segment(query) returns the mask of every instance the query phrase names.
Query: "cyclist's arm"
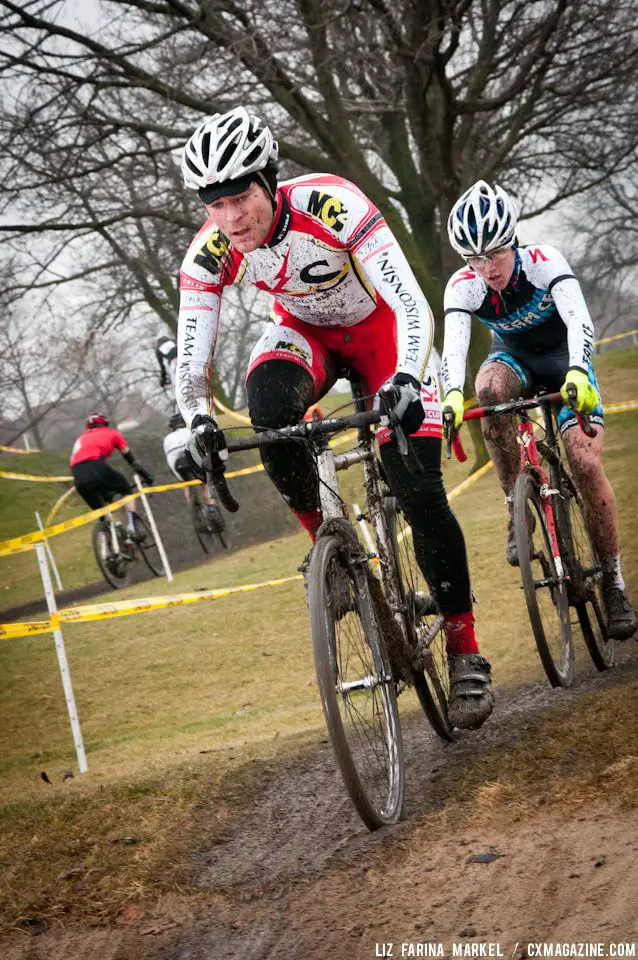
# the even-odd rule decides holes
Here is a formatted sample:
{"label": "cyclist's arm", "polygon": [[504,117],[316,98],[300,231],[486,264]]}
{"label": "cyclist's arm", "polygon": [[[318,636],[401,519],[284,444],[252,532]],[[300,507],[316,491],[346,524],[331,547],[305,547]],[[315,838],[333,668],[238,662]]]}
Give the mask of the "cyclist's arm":
{"label": "cyclist's arm", "polygon": [[547,261],[539,261],[539,267],[546,275],[547,287],[551,294],[557,310],[567,329],[570,368],[577,367],[587,372],[593,351],[594,326],[579,282],[573,274],[570,265],[561,253],[553,247],[544,246],[540,248],[548,257]]}
{"label": "cyclist's arm", "polygon": [[470,344],[472,311],[479,306],[483,293],[481,282],[475,273],[468,268],[463,268],[453,275],[447,283],[444,295],[444,342],[440,374],[444,395],[454,389],[464,392],[467,356]]}
{"label": "cyclist's arm", "polygon": [[351,253],[356,269],[365,285],[376,292],[389,306],[397,318],[397,372],[406,373],[422,382],[432,345],[434,328],[434,319],[428,303],[395,237],[382,219],[362,242],[354,244]]}
{"label": "cyclist's arm", "polygon": [[[197,414],[212,416],[211,367],[217,338],[222,293],[227,273],[224,265],[229,253],[228,245],[213,225],[209,221],[195,238],[183,262],[180,274],[180,305],[178,325],[176,374],[176,402],[188,427]],[[232,275],[227,281],[232,282]]]}

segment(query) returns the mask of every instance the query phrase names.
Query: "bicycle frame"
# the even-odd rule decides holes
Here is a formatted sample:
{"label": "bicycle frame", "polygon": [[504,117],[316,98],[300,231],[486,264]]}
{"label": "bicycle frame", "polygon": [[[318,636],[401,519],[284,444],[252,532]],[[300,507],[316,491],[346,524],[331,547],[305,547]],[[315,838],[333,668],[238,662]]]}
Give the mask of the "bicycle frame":
{"label": "bicycle frame", "polygon": [[[565,572],[555,517],[554,498],[560,495],[560,490],[551,486],[551,478],[542,466],[539,448],[550,464],[558,469],[560,457],[557,451],[557,433],[551,407],[565,403],[562,396],[559,392],[525,400],[518,400],[502,403],[489,407],[475,408],[465,412],[464,420],[478,419],[486,416],[511,414],[517,418],[517,437],[520,448],[521,472],[528,471],[536,477],[546,519],[552,554],[559,583],[570,582],[570,577]],[[545,435],[545,439],[538,441],[534,433],[533,422],[527,410],[542,407]],[[595,436],[596,432],[585,415],[576,413],[580,427],[588,436]],[[467,458],[457,437],[453,441],[449,438],[448,447],[454,441],[456,454],[459,459]]]}

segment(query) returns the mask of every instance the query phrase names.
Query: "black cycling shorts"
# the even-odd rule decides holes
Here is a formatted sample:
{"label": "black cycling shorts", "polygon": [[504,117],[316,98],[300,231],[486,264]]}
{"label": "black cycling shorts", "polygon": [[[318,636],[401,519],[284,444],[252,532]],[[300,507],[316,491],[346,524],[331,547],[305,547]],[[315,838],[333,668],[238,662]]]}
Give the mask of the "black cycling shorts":
{"label": "black cycling shorts", "polygon": [[124,475],[112,467],[103,459],[83,461],[73,466],[71,470],[76,489],[91,509],[97,509],[112,501],[116,495],[126,496],[134,491]]}
{"label": "black cycling shorts", "polygon": [[181,454],[176,460],[174,464],[174,470],[178,473],[182,480],[187,481],[199,479],[194,472],[191,464],[185,455]]}

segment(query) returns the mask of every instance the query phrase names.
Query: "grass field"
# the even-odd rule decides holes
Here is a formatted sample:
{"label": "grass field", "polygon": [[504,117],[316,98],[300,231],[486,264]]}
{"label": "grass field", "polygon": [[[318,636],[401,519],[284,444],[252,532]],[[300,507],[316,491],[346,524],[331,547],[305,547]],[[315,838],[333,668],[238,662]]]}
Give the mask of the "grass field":
{"label": "grass field", "polygon": [[[311,656],[309,632],[301,581],[244,595],[142,615],[65,626],[64,632],[89,765],[89,775],[63,780],[64,771],[76,763],[51,636],[5,640],[0,646],[0,682],[4,716],[0,736],[0,859],[3,868],[0,912],[10,925],[36,913],[59,919],[70,910],[97,917],[114,915],[132,897],[140,898],[156,887],[162,865],[189,842],[190,810],[203,795],[240,796],[242,778],[250,776],[250,759],[256,756],[268,759],[302,750],[325,736]],[[476,603],[477,632],[484,653],[493,663],[496,686],[542,678],[541,669],[531,636],[517,573],[502,560],[507,514],[492,470],[453,502],[466,536]],[[177,575],[170,589],[162,578],[99,600],[182,592],[256,582],[293,575],[309,544],[304,533],[233,553]],[[638,595],[637,479],[638,411],[608,418],[605,463],[618,500],[625,576],[634,600]],[[39,509],[43,519],[61,490],[3,479],[0,513],[3,539],[33,529],[32,510]],[[597,368],[606,403],[638,398],[638,350],[621,350],[598,357]],[[82,583],[94,567],[86,527],[52,541],[66,584]],[[1,559],[3,566],[3,607],[40,595],[33,552]],[[46,474],[66,472],[66,454],[2,458],[1,469]],[[79,862],[92,872],[91,889],[69,897],[55,879]],[[466,466],[445,465],[448,491],[466,475]],[[550,765],[560,747],[555,732],[540,760]],[[615,706],[623,717],[628,711],[632,691],[624,691]],[[220,801],[214,827],[223,829],[226,804]],[[517,768],[516,756],[504,761],[505,791],[509,767]],[[509,783],[519,790],[521,774],[512,772]],[[582,641],[576,638],[581,667],[585,662]],[[349,478],[348,499],[355,498],[354,478]],[[617,743],[612,761],[622,753]],[[52,783],[40,779],[44,770]]]}

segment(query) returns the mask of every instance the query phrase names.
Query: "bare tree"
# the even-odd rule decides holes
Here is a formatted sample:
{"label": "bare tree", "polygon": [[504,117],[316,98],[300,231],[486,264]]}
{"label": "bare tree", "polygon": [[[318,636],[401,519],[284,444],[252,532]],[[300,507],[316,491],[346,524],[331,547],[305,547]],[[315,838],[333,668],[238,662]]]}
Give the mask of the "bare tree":
{"label": "bare tree", "polygon": [[[279,132],[285,175],[309,169],[340,173],[357,183],[381,208],[405,250],[436,312],[440,312],[443,282],[455,264],[445,236],[445,218],[460,191],[479,176],[502,179],[524,199],[527,216],[551,208],[565,198],[579,196],[614,176],[617,184],[635,149],[637,47],[634,0],[397,0],[324,0],[243,0],[100,0],[101,23],[72,20],[64,3],[38,0],[25,4],[0,0],[4,42],[0,68],[6,81],[1,136],[4,148],[3,234],[10,249],[28,244],[31,282],[56,285],[69,279],[95,291],[96,323],[123,323],[143,303],[172,327],[176,321],[176,267],[202,217],[193,198],[180,188],[176,153],[201,116],[243,101],[263,113]],[[471,367],[485,350],[475,336]]]}
{"label": "bare tree", "polygon": [[[48,335],[35,328],[30,315],[5,316],[5,321],[0,327],[0,384],[4,400],[4,414],[20,422],[13,436],[8,439],[9,445],[30,430],[39,448],[44,446],[43,420],[76,390],[82,378],[83,359],[79,352],[75,364],[60,363],[60,356],[56,354],[58,343],[53,323]],[[51,377],[51,368],[57,369],[56,378]]]}

